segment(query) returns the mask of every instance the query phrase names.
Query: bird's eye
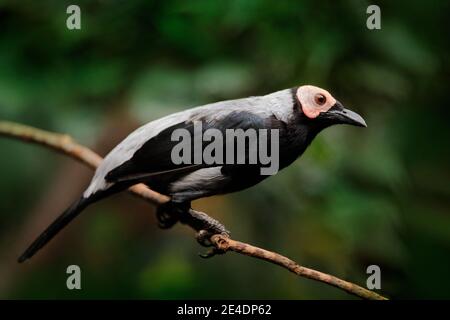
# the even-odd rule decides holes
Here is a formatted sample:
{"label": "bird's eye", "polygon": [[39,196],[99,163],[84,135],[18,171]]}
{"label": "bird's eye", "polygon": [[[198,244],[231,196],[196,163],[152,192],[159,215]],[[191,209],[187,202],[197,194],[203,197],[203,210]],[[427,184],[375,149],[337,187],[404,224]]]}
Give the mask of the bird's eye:
{"label": "bird's eye", "polygon": [[319,93],[320,94],[316,94],[314,98],[316,104],[320,106],[323,106],[326,102],[326,97],[324,95]]}

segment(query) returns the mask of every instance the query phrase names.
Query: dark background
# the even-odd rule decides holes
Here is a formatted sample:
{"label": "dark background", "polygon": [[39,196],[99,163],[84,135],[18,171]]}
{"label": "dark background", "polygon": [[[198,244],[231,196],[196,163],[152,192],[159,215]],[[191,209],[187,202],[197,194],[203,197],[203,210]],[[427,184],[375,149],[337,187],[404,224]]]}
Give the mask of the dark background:
{"label": "dark background", "polygon": [[[0,1],[0,118],[68,134],[103,155],[137,126],[177,110],[220,100],[263,94],[301,84],[314,84],[327,89],[348,107],[362,114],[368,123],[367,129],[344,126],[330,128],[321,134],[298,162],[257,186],[240,193],[200,200],[193,205],[224,222],[234,237],[284,254],[303,264],[365,286],[367,265],[376,264],[382,269],[382,292],[393,298],[450,298],[449,102],[448,97],[449,54],[448,27],[449,1],[380,1],[382,29],[370,31],[366,27],[368,1],[267,1],[245,0],[217,1],[29,1]],[[255,298],[296,299],[352,298],[344,292],[310,280],[301,279],[274,265],[233,254],[202,260],[196,254],[203,251],[193,239],[193,231],[181,225],[167,231],[156,228],[153,207],[125,193],[92,206],[32,260],[20,266],[14,261],[36,235],[84,190],[93,172],[82,165],[39,146],[0,138],[0,298]],[[65,270],[70,263],[82,267],[82,291],[67,291]],[[82,29],[71,31],[66,28],[66,8],[71,3],[80,5]]]}

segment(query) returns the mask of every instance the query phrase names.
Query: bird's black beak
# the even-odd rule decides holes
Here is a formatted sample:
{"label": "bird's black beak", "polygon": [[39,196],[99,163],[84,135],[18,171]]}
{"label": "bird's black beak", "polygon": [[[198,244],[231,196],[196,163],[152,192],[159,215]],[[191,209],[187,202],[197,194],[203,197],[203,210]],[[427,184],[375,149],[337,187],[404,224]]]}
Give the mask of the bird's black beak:
{"label": "bird's black beak", "polygon": [[336,101],[335,105],[329,109],[326,113],[326,117],[332,119],[336,123],[347,124],[362,127],[368,127],[365,121],[360,115],[355,112],[345,108],[343,106],[340,102]]}

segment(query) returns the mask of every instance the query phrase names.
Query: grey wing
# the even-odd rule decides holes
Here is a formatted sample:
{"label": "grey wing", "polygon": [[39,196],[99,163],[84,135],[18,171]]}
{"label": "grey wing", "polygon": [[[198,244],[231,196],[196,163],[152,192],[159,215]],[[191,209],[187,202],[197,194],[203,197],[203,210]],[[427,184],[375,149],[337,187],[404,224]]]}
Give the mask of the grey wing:
{"label": "grey wing", "polygon": [[[172,134],[175,130],[182,129],[186,130],[191,137],[191,144],[194,140],[194,122],[190,120],[168,127],[142,145],[133,155],[129,160],[107,173],[105,177],[106,181],[112,183],[137,180],[144,181],[152,180],[157,185],[166,183],[178,179],[181,175],[185,175],[203,168],[212,167],[217,167],[219,164],[207,164],[203,161],[199,164],[194,164],[194,155],[192,151],[189,163],[175,164],[172,158],[172,150],[180,142],[176,141],[172,141]],[[264,119],[251,113],[243,111],[239,112],[233,111],[223,118],[219,119],[209,117],[196,119],[197,125],[201,122],[202,133],[209,129],[213,128],[219,130],[225,137],[225,130],[230,129],[239,129],[246,130],[250,128],[255,129],[259,129],[264,127]],[[194,150],[193,144],[189,149]],[[224,150],[224,157],[226,157],[226,150]]]}
{"label": "grey wing", "polygon": [[160,132],[169,126],[185,121],[190,117],[192,110],[187,110],[182,112],[176,113],[159,119],[146,124],[137,129],[128,136],[112,150],[108,154],[97,169],[93,177],[89,186],[84,193],[84,197],[88,197],[99,191],[108,189],[114,185],[114,183],[108,182],[105,178],[108,173],[132,158],[133,154],[140,149],[143,144],[154,137]]}

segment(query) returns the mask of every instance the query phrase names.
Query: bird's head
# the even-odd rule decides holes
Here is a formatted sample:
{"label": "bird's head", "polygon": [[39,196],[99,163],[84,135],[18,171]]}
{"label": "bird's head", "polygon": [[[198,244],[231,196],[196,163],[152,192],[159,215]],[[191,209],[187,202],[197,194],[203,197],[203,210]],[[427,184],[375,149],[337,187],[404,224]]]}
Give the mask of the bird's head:
{"label": "bird's head", "polygon": [[327,91],[318,87],[307,85],[302,85],[296,91],[296,98],[304,115],[311,121],[320,124],[321,127],[325,127],[337,124],[346,124],[363,127],[367,127],[365,120],[358,114],[346,108]]}

